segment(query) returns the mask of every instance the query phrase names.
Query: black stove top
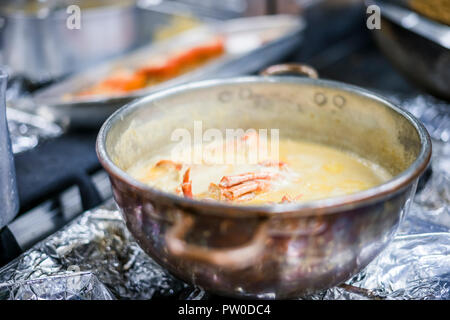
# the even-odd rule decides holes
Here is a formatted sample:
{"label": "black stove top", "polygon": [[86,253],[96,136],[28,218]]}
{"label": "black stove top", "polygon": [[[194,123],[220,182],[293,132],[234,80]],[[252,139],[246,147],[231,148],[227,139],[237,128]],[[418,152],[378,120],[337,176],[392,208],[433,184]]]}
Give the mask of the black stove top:
{"label": "black stove top", "polygon": [[[95,142],[97,131],[85,132],[70,131],[60,137],[45,141],[33,149],[16,155],[15,160],[18,187],[21,206],[20,213],[12,223],[0,231],[0,266],[5,264],[38,241],[55,232],[80,213],[99,204],[111,196],[106,174],[102,171],[95,152]],[[365,25],[364,9],[359,6],[350,8],[322,11],[318,8],[309,10],[306,14],[308,25],[304,38],[295,54],[280,62],[296,61],[312,65],[319,71],[320,77],[345,82],[381,92],[387,95],[393,93],[407,97],[412,97],[424,94],[395,70],[381,54],[373,42],[370,32]]]}

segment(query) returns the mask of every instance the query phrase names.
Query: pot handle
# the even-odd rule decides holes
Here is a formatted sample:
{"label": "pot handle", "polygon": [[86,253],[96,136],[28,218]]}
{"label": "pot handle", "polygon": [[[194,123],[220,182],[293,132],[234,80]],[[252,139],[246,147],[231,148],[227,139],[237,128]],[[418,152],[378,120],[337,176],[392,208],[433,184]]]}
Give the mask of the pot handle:
{"label": "pot handle", "polygon": [[304,75],[310,78],[317,79],[319,76],[317,70],[310,66],[305,64],[291,63],[287,63],[285,64],[279,64],[270,66],[260,72],[260,75],[265,76],[269,76],[280,75],[288,73],[292,73],[297,74]]}
{"label": "pot handle", "polygon": [[241,269],[249,266],[253,264],[257,258],[263,254],[265,248],[267,228],[267,223],[263,221],[257,229],[252,239],[244,245],[228,249],[212,249],[187,243],[184,237],[194,224],[194,220],[191,216],[179,213],[173,226],[167,232],[165,238],[168,249],[170,253],[176,256],[189,259],[195,259],[221,268],[232,269]]}

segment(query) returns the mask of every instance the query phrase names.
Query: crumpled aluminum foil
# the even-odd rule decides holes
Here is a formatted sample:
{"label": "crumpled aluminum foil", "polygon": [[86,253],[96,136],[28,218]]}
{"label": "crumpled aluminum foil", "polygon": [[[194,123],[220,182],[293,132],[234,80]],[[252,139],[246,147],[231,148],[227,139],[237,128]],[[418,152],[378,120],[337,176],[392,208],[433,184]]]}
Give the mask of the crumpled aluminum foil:
{"label": "crumpled aluminum foil", "polygon": [[115,299],[110,292],[98,279],[94,274],[87,272],[85,273],[76,273],[69,275],[63,275],[41,278],[25,281],[20,281],[9,284],[0,285],[0,299],[21,300],[40,300],[44,299],[61,300],[110,300]]}
{"label": "crumpled aluminum foil", "polygon": [[[35,246],[0,270],[0,299],[149,299],[157,297],[168,297],[180,299],[206,299],[210,296],[199,288],[194,288],[174,278],[147,256],[134,241],[111,200],[102,207],[86,212],[63,229]],[[303,299],[445,299],[450,300],[450,143],[441,138],[433,141],[432,174],[423,188],[416,196],[408,213],[404,218],[393,242],[364,270],[342,285],[308,297]]]}
{"label": "crumpled aluminum foil", "polygon": [[67,297],[88,297],[92,299],[112,298],[129,299],[150,299],[156,297],[168,297],[183,294],[188,285],[174,278],[147,256],[133,240],[125,225],[121,216],[110,200],[106,205],[85,213],[63,229],[37,245],[3,268],[0,272],[0,298],[6,296],[2,291],[2,287],[15,291],[8,296],[17,299],[26,299],[20,293],[30,291],[25,289],[17,289],[22,283],[29,287],[30,280],[38,279],[42,281],[33,283],[37,299],[57,299],[62,295],[60,282],[54,282],[54,276],[59,275],[61,279],[73,277],[75,273],[88,271],[91,275],[90,286],[80,286],[80,292],[67,294]]}

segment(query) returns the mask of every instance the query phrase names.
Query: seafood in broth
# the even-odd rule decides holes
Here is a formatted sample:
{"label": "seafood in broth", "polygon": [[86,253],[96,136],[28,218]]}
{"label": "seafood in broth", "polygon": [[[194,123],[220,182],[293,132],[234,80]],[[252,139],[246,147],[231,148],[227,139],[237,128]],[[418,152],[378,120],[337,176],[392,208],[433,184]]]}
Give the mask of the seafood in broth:
{"label": "seafood in broth", "polygon": [[243,204],[265,204],[302,202],[354,193],[376,186],[392,178],[386,169],[362,157],[328,146],[311,142],[281,138],[276,144],[271,141],[263,141],[256,132],[240,136],[236,139],[227,139],[219,143],[212,142],[203,146],[202,159],[195,161],[187,161],[195,148],[187,146],[177,153],[172,149],[166,150],[133,165],[126,171],[135,179],[161,190],[175,193],[181,196],[209,201],[222,201]]}

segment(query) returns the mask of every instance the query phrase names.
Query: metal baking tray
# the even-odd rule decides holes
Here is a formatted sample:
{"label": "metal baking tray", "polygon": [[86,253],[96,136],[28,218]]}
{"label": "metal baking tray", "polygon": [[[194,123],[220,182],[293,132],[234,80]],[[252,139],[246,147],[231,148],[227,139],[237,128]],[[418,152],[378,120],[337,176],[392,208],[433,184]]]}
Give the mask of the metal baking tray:
{"label": "metal baking tray", "polygon": [[[265,66],[277,61],[293,51],[301,43],[302,33],[305,27],[305,22],[301,17],[288,15],[275,15],[246,18],[239,18],[198,27],[171,38],[142,48],[120,58],[109,61],[83,72],[74,75],[58,83],[36,92],[31,97],[37,109],[37,113],[53,120],[78,128],[97,128],[115,110],[132,100],[164,88],[191,81],[235,76],[256,72]],[[154,86],[135,91],[127,95],[115,96],[96,96],[73,99],[68,99],[66,95],[75,93],[99,81],[119,67],[136,67],[153,54],[158,54],[195,43],[216,34],[220,34],[226,38],[226,53],[221,57],[206,65],[178,77]],[[273,32],[278,35],[268,42],[252,45],[254,39],[265,36]]]}

